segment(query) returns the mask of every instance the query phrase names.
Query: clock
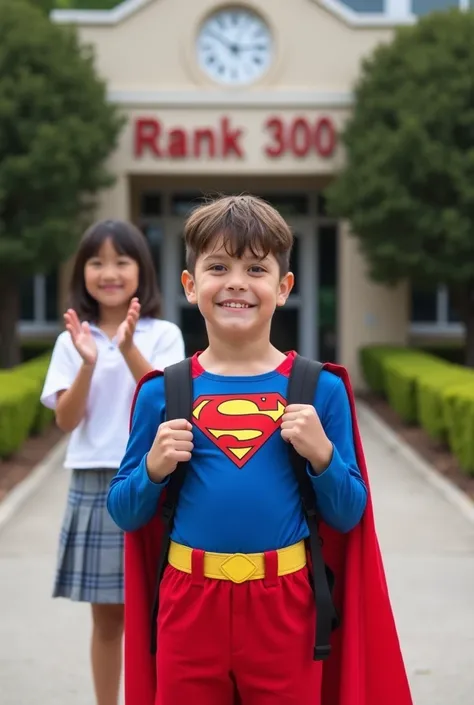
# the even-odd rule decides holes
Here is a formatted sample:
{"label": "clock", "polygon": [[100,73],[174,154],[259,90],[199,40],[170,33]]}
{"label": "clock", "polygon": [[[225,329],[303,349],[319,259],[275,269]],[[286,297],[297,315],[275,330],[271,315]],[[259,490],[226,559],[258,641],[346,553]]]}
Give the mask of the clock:
{"label": "clock", "polygon": [[257,80],[266,72],[271,62],[273,53],[272,38],[268,25],[258,14],[246,8],[223,8],[207,18],[200,29],[197,41],[197,54],[200,67],[210,78],[219,83],[227,85],[245,85]]}

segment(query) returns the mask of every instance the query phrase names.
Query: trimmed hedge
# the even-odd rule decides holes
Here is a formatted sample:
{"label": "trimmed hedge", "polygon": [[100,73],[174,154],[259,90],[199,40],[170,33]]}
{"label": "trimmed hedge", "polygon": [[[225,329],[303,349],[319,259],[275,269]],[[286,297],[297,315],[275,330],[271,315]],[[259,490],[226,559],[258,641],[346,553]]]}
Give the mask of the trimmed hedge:
{"label": "trimmed hedge", "polygon": [[9,370],[0,371],[0,458],[5,458],[18,451],[29,436],[40,433],[54,420],[54,412],[44,407],[39,400],[50,359],[49,353]]}
{"label": "trimmed hedge", "polygon": [[385,365],[390,359],[394,359],[412,354],[416,354],[416,350],[412,352],[409,348],[378,345],[374,345],[361,348],[360,353],[360,361],[364,377],[370,389],[376,393],[386,396],[387,392],[385,374]]}
{"label": "trimmed hedge", "polygon": [[464,471],[474,475],[474,370],[452,363],[428,353],[415,349],[386,346],[365,346],[360,353],[361,366],[366,382],[372,391],[387,398],[390,405],[405,423],[420,425],[433,439],[447,443]]}
{"label": "trimmed hedge", "polygon": [[0,377],[0,458],[7,457],[19,449],[29,436],[32,429],[37,411],[37,386],[33,380],[17,378],[13,373],[1,372]]}
{"label": "trimmed hedge", "polygon": [[439,358],[436,357],[420,350],[396,346],[376,345],[361,347],[360,354],[360,361],[364,377],[370,389],[376,393],[388,396],[388,391],[386,373],[387,364],[391,361],[401,360],[404,361],[408,359],[422,361],[428,359],[439,362]]}
{"label": "trimmed hedge", "polygon": [[474,371],[459,365],[449,364],[432,375],[422,376],[418,379],[416,387],[418,412],[418,421],[425,431],[435,440],[442,442],[448,442],[448,428],[444,395],[446,391],[454,386],[465,385],[474,386]]}
{"label": "trimmed hedge", "polygon": [[432,379],[438,376],[450,364],[429,355],[421,356],[416,353],[413,357],[409,355],[388,360],[385,364],[386,392],[389,403],[406,424],[416,424],[419,420],[419,414],[417,386],[422,379]]}
{"label": "trimmed hedge", "polygon": [[463,470],[468,474],[474,475],[474,382],[469,384],[460,384],[447,387],[443,394],[443,404],[444,416],[447,428],[448,444]]}
{"label": "trimmed hedge", "polygon": [[40,396],[50,361],[51,356],[50,352],[20,365],[16,370],[18,374],[35,382],[37,390],[37,396],[36,413],[31,433],[38,434],[42,432],[45,428],[51,424],[54,419],[54,411],[45,407],[39,401]]}
{"label": "trimmed hedge", "polygon": [[48,354],[51,355],[54,344],[54,342],[49,339],[39,339],[36,338],[32,339],[26,339],[21,342],[21,363],[23,363],[37,359],[39,357],[43,357]]}

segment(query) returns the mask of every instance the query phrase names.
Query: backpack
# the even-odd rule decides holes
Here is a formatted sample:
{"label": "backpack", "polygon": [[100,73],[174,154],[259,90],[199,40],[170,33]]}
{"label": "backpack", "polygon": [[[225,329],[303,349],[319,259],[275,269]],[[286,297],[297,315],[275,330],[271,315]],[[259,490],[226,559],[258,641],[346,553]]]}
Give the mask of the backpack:
{"label": "backpack", "polygon": [[[331,650],[330,641],[332,632],[340,622],[333,603],[332,596],[334,585],[334,575],[324,561],[322,550],[322,541],[318,530],[319,518],[315,494],[306,469],[306,462],[289,443],[289,450],[291,461],[299,487],[304,514],[309,528],[308,544],[311,560],[310,578],[314,595],[316,610],[315,641],[313,657],[315,661],[328,659]],[[188,465],[182,462],[171,475],[166,490],[166,495],[160,509],[164,528],[164,534],[157,569],[157,576],[152,611],[151,652],[156,654],[156,623],[159,605],[159,587],[166,566],[174,517],[180,491],[184,481]],[[178,418],[192,419],[193,389],[191,366],[191,359],[188,358],[164,369],[166,413],[168,420]],[[294,360],[288,382],[287,403],[313,404],[317,383],[323,364],[297,355]]]}

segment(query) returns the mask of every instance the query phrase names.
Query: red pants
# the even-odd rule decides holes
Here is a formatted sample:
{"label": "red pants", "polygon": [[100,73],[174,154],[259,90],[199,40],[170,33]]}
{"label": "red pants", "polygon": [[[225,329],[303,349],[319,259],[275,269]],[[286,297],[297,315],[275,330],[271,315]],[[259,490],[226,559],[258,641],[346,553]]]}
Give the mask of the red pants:
{"label": "red pants", "polygon": [[237,584],[230,581],[204,578],[201,562],[194,557],[202,552],[193,551],[193,555],[193,575],[182,572],[168,565],[162,580],[160,596],[157,661],[158,689],[155,705],[233,705],[236,685],[242,705],[319,705],[320,699],[322,664],[313,660],[315,617],[314,600],[306,569],[278,578],[276,553],[266,554],[266,578]]}

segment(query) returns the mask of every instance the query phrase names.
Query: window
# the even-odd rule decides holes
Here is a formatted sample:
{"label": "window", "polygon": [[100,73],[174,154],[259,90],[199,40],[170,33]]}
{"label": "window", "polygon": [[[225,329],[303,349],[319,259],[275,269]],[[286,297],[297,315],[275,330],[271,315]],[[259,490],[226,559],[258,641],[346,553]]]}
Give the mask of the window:
{"label": "window", "polygon": [[261,197],[279,211],[280,214],[285,218],[289,218],[295,216],[305,216],[309,214],[309,199],[307,194],[277,194],[267,193],[263,192]]}
{"label": "window", "polygon": [[350,9],[357,12],[366,14],[371,13],[384,13],[385,0],[342,0],[343,4],[347,6]]}
{"label": "window", "polygon": [[417,15],[421,16],[433,11],[445,10],[462,5],[462,0],[452,0],[412,0],[412,12]]}
{"label": "window", "polygon": [[176,193],[172,195],[171,202],[171,213],[173,216],[184,217],[188,217],[191,213],[195,209],[204,202],[205,196],[199,192],[190,192],[188,193]]}
{"label": "window", "polygon": [[462,325],[461,318],[447,286],[441,285],[437,287],[429,289],[412,287],[411,296],[411,326],[412,332],[432,334],[441,333],[451,333],[456,334],[462,332]]}
{"label": "window", "polygon": [[410,12],[418,16],[422,16],[434,11],[446,10],[457,7],[465,10],[470,7],[474,9],[474,0],[339,0],[340,4],[349,10],[361,14],[369,15],[374,14],[386,14],[398,19],[410,14]]}
{"label": "window", "polygon": [[141,194],[140,215],[146,217],[154,217],[162,215],[162,210],[161,193],[152,191],[150,192],[144,192]]}
{"label": "window", "polygon": [[22,284],[20,296],[20,330],[44,330],[57,328],[59,315],[58,308],[59,278],[58,273],[59,272],[55,271],[48,275],[38,274],[28,278]]}

